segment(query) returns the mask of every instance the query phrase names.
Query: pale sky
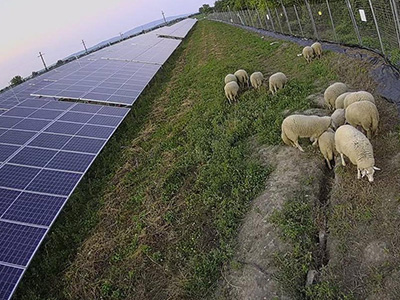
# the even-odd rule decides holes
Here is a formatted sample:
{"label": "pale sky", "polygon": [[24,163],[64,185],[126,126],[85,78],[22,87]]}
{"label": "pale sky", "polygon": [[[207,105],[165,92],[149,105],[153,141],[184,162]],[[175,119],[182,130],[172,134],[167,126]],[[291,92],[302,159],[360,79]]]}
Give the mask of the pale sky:
{"label": "pale sky", "polygon": [[88,48],[102,41],[118,35],[143,24],[162,18],[161,9],[165,12],[166,17],[188,13],[197,12],[199,7],[206,2],[212,6],[215,0],[94,0],[0,0],[0,89],[8,85],[12,77],[19,75],[25,77],[43,68],[42,62],[38,56],[39,51],[43,52],[47,65],[51,65],[58,60],[83,49],[81,42],[83,38]]}

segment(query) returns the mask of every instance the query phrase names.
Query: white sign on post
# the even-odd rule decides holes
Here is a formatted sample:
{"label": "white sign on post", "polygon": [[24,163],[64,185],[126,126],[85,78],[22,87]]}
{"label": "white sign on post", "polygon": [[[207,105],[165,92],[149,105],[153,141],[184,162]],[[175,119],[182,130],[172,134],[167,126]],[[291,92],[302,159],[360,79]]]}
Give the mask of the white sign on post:
{"label": "white sign on post", "polygon": [[361,18],[361,21],[366,22],[367,22],[367,20],[365,12],[363,9],[359,9],[359,13]]}

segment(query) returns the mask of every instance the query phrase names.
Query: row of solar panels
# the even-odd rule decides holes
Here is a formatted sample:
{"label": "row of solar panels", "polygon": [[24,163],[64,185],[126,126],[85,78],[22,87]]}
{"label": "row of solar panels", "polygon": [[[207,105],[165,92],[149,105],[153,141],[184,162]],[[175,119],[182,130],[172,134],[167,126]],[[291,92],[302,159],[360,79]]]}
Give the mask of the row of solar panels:
{"label": "row of solar panels", "polygon": [[188,33],[195,23],[195,19],[187,19],[168,27],[164,27],[138,36],[101,50],[80,59],[59,67],[0,95],[0,108],[10,108],[29,95],[39,97],[64,98],[124,105],[131,106],[160,68],[180,44],[181,40],[166,38],[159,38],[161,34],[173,37],[183,38]]}
{"label": "row of solar panels", "polygon": [[[57,101],[53,98],[66,98],[118,104],[132,105],[151,79],[180,43],[176,40],[160,38],[153,32],[130,39],[69,63],[26,82],[0,95],[0,132],[0,300],[10,299],[32,258],[53,223],[71,194],[90,166],[129,111],[129,108],[107,106],[75,102]],[[182,24],[178,23],[170,27],[181,28]],[[188,33],[191,27],[185,25]]]}

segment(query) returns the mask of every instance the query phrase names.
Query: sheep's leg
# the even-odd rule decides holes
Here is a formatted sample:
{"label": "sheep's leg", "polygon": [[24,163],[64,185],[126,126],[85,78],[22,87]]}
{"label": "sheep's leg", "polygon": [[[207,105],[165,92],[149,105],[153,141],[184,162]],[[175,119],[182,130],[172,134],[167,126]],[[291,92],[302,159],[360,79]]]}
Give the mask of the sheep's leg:
{"label": "sheep's leg", "polygon": [[359,168],[357,168],[357,179],[361,179],[361,172]]}
{"label": "sheep's leg", "polygon": [[344,156],[341,152],[340,154],[341,158],[342,166],[346,166],[345,159],[344,161]]}
{"label": "sheep's leg", "polygon": [[367,134],[367,138],[370,139],[372,138],[371,130],[368,128],[367,129],[363,128],[365,129]]}
{"label": "sheep's leg", "polygon": [[[316,137],[312,145],[313,146],[315,147],[317,145],[318,141],[318,140]],[[313,139],[314,139],[314,138],[313,137]]]}
{"label": "sheep's leg", "polygon": [[297,140],[293,142],[298,149],[302,152],[305,152],[301,146],[299,145],[298,140]]}
{"label": "sheep's leg", "polygon": [[327,163],[330,170],[332,169],[330,161],[327,157],[326,159]]}

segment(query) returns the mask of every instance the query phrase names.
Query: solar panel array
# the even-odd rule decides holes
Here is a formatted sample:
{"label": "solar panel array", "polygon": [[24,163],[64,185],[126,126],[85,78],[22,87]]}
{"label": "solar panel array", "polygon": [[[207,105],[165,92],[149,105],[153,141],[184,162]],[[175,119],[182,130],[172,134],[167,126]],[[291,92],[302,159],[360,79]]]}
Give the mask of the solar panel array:
{"label": "solar panel array", "polygon": [[191,19],[189,18],[175,24],[171,26],[166,26],[156,30],[154,32],[160,36],[165,36],[170,37],[181,38],[181,39],[185,38],[188,33],[197,21],[196,19]]}
{"label": "solar panel array", "polygon": [[129,108],[107,106],[77,102],[56,101],[52,98],[64,98],[120,104],[128,106],[133,104],[140,94],[162,65],[180,44],[180,40],[159,38],[153,31],[125,41],[59,67],[0,94],[0,299],[10,299],[36,251],[69,197],[102,149],[128,113]]}
{"label": "solar panel array", "polygon": [[97,105],[37,99],[29,99],[9,110],[0,116],[0,299],[8,299],[50,227],[77,185],[108,140],[127,114],[130,109]]}

